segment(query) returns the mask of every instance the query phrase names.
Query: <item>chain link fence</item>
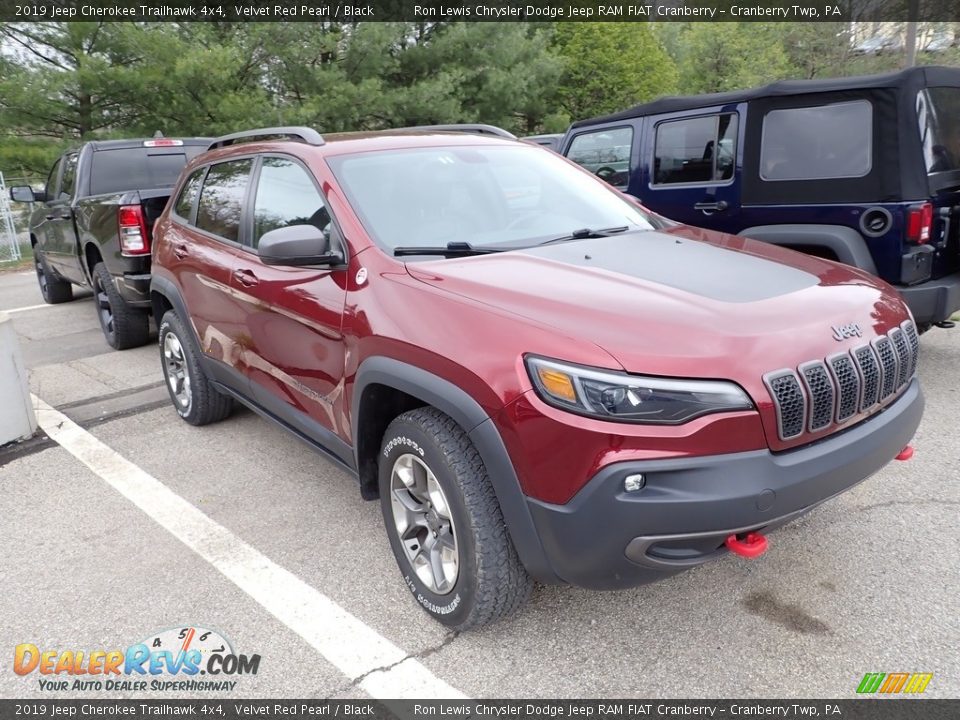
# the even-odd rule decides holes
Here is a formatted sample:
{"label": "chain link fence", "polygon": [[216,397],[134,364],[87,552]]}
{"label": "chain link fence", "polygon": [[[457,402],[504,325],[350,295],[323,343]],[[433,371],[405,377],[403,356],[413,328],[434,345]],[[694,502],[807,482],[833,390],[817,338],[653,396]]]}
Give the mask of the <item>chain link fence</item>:
{"label": "chain link fence", "polygon": [[36,178],[28,177],[7,177],[0,171],[0,268],[11,266],[22,262],[30,256],[30,247],[28,229],[29,219],[33,204],[14,203],[10,200],[9,187],[19,185],[32,185],[36,182]]}

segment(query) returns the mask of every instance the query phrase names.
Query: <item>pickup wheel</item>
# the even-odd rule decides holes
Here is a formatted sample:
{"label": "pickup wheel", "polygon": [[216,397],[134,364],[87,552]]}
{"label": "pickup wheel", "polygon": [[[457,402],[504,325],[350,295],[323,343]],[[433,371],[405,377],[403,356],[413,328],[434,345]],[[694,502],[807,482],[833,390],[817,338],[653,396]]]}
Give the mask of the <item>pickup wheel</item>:
{"label": "pickup wheel", "polygon": [[421,607],[437,621],[457,631],[484,625],[511,614],[528,599],[533,583],[517,556],[482,459],[464,430],[452,418],[433,408],[421,408],[402,414],[391,423],[383,438],[379,460],[379,479],[381,507],[392,550],[407,586]]}
{"label": "pickup wheel", "polygon": [[33,247],[34,263],[39,285],[44,301],[49,304],[58,304],[73,300],[72,284],[54,276],[38,248]]}
{"label": "pickup wheel", "polygon": [[232,398],[219,392],[212,384],[204,372],[199,360],[199,355],[182,321],[174,311],[170,310],[164,314],[158,329],[160,354],[163,373],[171,400],[179,415],[190,424],[200,426],[223,420],[230,414],[233,404]]}
{"label": "pickup wheel", "polygon": [[94,268],[92,276],[93,286],[99,321],[107,343],[116,350],[123,350],[144,345],[149,342],[149,317],[146,312],[130,307],[117,290],[112,277],[103,263],[98,263]]}

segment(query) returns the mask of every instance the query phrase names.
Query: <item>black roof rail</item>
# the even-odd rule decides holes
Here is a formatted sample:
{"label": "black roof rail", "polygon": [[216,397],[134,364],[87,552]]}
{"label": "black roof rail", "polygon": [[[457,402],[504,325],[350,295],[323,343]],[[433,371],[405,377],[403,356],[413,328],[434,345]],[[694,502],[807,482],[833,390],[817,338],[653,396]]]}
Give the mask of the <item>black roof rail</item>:
{"label": "black roof rail", "polygon": [[210,144],[208,150],[225,147],[242,142],[247,142],[259,139],[289,139],[315,146],[321,146],[325,144],[323,137],[314,129],[303,126],[282,126],[276,127],[262,128],[239,132],[219,137]]}
{"label": "black roof rail", "polygon": [[517,139],[515,135],[501,128],[487,124],[440,124],[432,125],[414,126],[394,129],[397,131],[433,131],[458,132],[491,135],[511,139]]}

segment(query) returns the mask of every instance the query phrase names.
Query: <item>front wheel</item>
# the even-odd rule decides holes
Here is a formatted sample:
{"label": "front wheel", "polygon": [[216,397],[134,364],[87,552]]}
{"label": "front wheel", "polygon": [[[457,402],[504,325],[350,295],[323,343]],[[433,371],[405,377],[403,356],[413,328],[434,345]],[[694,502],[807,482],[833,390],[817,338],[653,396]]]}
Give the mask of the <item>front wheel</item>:
{"label": "front wheel", "polygon": [[35,270],[38,280],[38,284],[45,302],[49,304],[59,304],[73,300],[72,284],[67,281],[57,278],[49,268],[39,249],[35,245],[33,249]]}
{"label": "front wheel", "polygon": [[532,590],[532,581],[520,562],[505,525],[501,510],[481,458],[464,430],[452,419],[434,408],[420,408],[400,415],[390,424],[383,438],[379,462],[379,480],[381,507],[390,544],[407,586],[423,609],[441,623],[457,631],[484,625],[511,614],[525,602]]}
{"label": "front wheel", "polygon": [[100,325],[107,343],[115,349],[122,350],[145,345],[149,340],[149,316],[143,311],[130,307],[118,291],[108,270],[103,263],[98,263],[94,268],[92,275],[93,287]]}

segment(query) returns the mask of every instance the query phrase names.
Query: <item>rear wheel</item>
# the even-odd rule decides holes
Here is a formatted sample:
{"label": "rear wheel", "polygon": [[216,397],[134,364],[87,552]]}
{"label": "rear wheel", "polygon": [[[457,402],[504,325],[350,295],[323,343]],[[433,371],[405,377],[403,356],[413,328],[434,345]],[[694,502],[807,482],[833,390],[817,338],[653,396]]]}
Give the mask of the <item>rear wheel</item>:
{"label": "rear wheel", "polygon": [[34,257],[34,263],[40,289],[45,302],[49,304],[57,304],[73,300],[72,284],[68,282],[58,278],[50,271],[39,249],[35,245],[33,249]]}
{"label": "rear wheel", "polygon": [[99,263],[94,267],[92,280],[99,321],[106,340],[111,347],[120,350],[146,345],[149,340],[149,317],[146,312],[130,307],[118,291],[109,272],[103,263]]}
{"label": "rear wheel", "polygon": [[528,598],[533,585],[512,544],[495,494],[478,452],[463,429],[452,418],[433,408],[420,408],[400,415],[390,424],[383,439],[379,463],[381,507],[389,540],[406,585],[424,610],[441,623],[458,631],[486,624],[515,612]]}
{"label": "rear wheel", "polygon": [[232,399],[218,391],[212,384],[203,370],[198,353],[180,318],[173,310],[164,313],[158,329],[162,369],[172,403],[180,416],[188,423],[199,426],[219,421],[227,417],[232,409]]}

